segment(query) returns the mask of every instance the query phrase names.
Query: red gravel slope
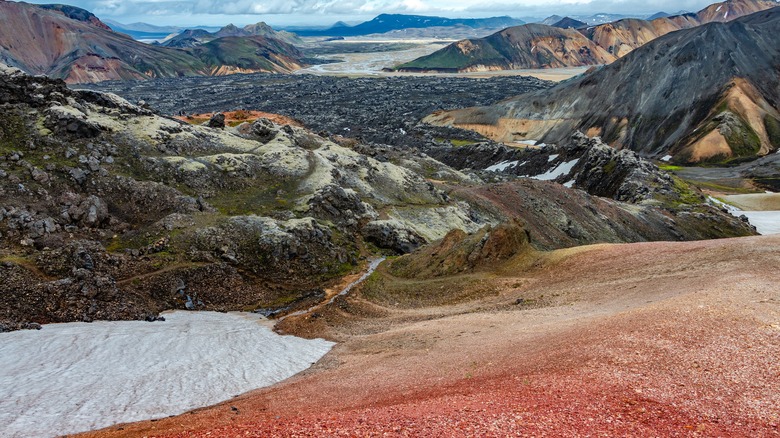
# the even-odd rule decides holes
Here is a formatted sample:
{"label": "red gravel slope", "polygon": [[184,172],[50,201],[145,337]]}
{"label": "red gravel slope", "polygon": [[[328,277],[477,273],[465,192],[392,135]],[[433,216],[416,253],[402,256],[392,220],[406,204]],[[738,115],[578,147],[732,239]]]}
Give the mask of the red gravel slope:
{"label": "red gravel slope", "polygon": [[[494,284],[498,294],[465,304],[423,309],[378,308],[355,297],[318,319],[342,322],[325,327],[314,318],[300,321],[297,330],[305,332],[307,327],[343,341],[312,370],[281,384],[241,396],[228,403],[171,418],[109,428],[92,436],[527,436],[780,436],[780,363],[780,235],[703,242],[602,245],[558,252],[544,258],[530,271],[514,271],[511,265],[484,276],[483,282]],[[545,306],[513,306],[517,298],[534,299]]]}

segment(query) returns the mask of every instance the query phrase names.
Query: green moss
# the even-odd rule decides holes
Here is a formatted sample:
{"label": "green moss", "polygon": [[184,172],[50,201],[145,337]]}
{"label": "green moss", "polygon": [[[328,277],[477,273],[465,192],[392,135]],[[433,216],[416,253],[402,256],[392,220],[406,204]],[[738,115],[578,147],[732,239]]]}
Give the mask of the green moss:
{"label": "green moss", "polygon": [[678,206],[683,204],[688,205],[698,204],[703,202],[703,197],[684,180],[676,176],[672,176],[674,183],[674,188],[679,197],[679,198],[672,203]]}
{"label": "green moss", "polygon": [[25,145],[30,136],[24,119],[19,115],[12,111],[4,109],[0,109],[0,154],[6,154],[17,151]]}
{"label": "green moss", "polygon": [[741,187],[736,187],[724,185],[712,182],[698,181],[687,181],[689,184],[694,185],[700,188],[712,190],[726,193],[741,194],[747,194],[760,193],[762,192],[753,189]]}
{"label": "green moss", "polygon": [[683,170],[684,168],[685,167],[681,166],[666,164],[659,164],[658,166],[661,170],[668,171],[674,171]]}
{"label": "green moss", "polygon": [[780,149],[780,121],[770,115],[766,115],[763,120],[768,137],[771,144],[774,148]]}
{"label": "green moss", "polygon": [[760,137],[758,135],[750,126],[750,125],[740,118],[740,126],[732,129],[730,131],[725,137],[732,151],[735,158],[748,157],[754,156],[759,152],[761,145]]}
{"label": "green moss", "polygon": [[250,214],[265,215],[277,210],[290,210],[290,204],[294,201],[298,183],[294,180],[281,178],[276,180],[260,181],[254,181],[252,186],[234,190],[223,190],[207,201],[221,213],[227,215],[246,215]]}
{"label": "green moss", "polygon": [[603,166],[603,170],[606,175],[611,175],[614,171],[617,165],[617,164],[616,160],[612,159],[612,160]]}

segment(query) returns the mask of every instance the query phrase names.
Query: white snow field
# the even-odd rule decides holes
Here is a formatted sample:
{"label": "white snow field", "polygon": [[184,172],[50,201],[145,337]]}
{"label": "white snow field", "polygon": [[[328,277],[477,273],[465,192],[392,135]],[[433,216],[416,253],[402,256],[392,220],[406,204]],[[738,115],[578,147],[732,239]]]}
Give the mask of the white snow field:
{"label": "white snow field", "polygon": [[0,334],[0,437],[49,437],[106,427],[118,423],[163,417],[182,413],[195,408],[214,404],[250,390],[274,384],[306,369],[328,352],[334,344],[321,339],[311,340],[275,334],[261,317],[253,314],[178,311],[164,314],[166,321],[152,323],[137,321],[51,324],[38,331],[19,331]]}

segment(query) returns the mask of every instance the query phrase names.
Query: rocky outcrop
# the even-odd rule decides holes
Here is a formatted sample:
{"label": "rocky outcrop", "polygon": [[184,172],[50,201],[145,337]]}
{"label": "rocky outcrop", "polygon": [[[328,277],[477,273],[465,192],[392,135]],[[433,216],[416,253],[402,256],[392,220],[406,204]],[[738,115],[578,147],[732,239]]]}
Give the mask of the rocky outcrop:
{"label": "rocky outcrop", "polygon": [[422,279],[468,273],[480,268],[488,268],[493,269],[515,256],[533,251],[530,242],[529,234],[523,227],[522,223],[515,219],[492,227],[488,226],[470,235],[461,230],[453,230],[441,240],[393,262],[391,272],[399,277]]}
{"label": "rocky outcrop", "polygon": [[[169,308],[219,310],[285,307],[356,265],[365,235],[382,236],[378,243],[405,253],[425,242],[413,228],[408,217],[392,210],[409,206],[419,215],[430,209],[440,215],[457,217],[461,226],[476,229],[492,221],[488,215],[470,217],[459,203],[451,201],[420,174],[408,168],[367,156],[296,126],[279,126],[265,118],[239,127],[192,125],[159,116],[112,95],[68,89],[62,81],[28,76],[4,66],[0,70],[0,267],[4,281],[0,291],[0,325],[16,329],[26,324],[101,319],[147,319]],[[367,224],[378,218],[381,210],[391,224],[372,234]],[[451,229],[443,225],[425,228],[432,238],[441,238]]]}
{"label": "rocky outcrop", "polygon": [[392,250],[398,254],[405,254],[413,251],[422,245],[427,241],[421,236],[409,225],[403,223],[398,220],[380,220],[370,222],[365,225],[362,230],[362,234],[366,240],[374,244],[380,248]]}
{"label": "rocky outcrop", "polygon": [[376,219],[378,215],[374,209],[368,204],[362,201],[355,191],[350,189],[345,189],[337,185],[328,185],[317,191],[308,202],[309,209],[308,213],[313,217],[323,220],[331,221],[339,226],[354,230],[367,221]]}
{"label": "rocky outcrop", "polygon": [[[619,236],[637,232],[649,240],[666,239],[710,238],[727,229],[730,235],[748,235],[756,232],[748,223],[710,206],[699,190],[661,170],[654,164],[629,150],[617,150],[603,143],[600,138],[590,138],[581,133],[575,133],[570,139],[560,145],[548,145],[535,149],[520,149],[491,144],[485,144],[456,148],[440,148],[429,150],[430,154],[457,168],[483,169],[483,178],[487,180],[512,181],[518,178],[551,181],[564,186],[585,191],[591,195],[617,201],[626,209],[638,214],[634,217],[622,217],[614,211],[599,211],[599,215],[611,217],[613,225],[622,221],[631,231],[624,229],[616,233],[596,228],[588,217],[597,204],[587,201],[589,212],[571,210],[567,204],[586,201],[563,200],[558,203],[548,203],[559,195],[555,190],[536,195],[536,201],[529,192],[520,199],[507,187],[501,186],[502,197],[496,197],[492,194],[484,195],[509,215],[523,220],[535,243],[546,249],[571,239],[582,241],[615,241]],[[564,234],[553,239],[541,238],[540,234],[551,236],[550,230],[536,227],[546,219],[553,223],[558,223]],[[527,206],[524,212],[510,212],[515,208]]]}

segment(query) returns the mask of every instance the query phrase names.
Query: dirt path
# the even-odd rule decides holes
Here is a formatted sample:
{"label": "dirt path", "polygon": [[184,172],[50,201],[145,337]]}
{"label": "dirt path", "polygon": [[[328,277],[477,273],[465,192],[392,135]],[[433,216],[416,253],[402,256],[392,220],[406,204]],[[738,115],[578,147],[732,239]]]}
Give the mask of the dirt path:
{"label": "dirt path", "polygon": [[[339,332],[346,339],[312,369],[281,384],[244,395],[228,403],[160,421],[113,427],[90,436],[510,436],[514,435],[571,436],[780,436],[780,393],[776,390],[780,369],[776,356],[780,348],[780,235],[698,242],[601,245],[557,252],[530,271],[515,271],[511,264],[484,277],[502,292],[483,301],[426,309],[406,309],[376,306],[357,297],[334,303],[332,311],[345,318]],[[519,299],[535,298],[546,305],[533,308],[513,304]],[[325,317],[307,318],[313,327]]]}

